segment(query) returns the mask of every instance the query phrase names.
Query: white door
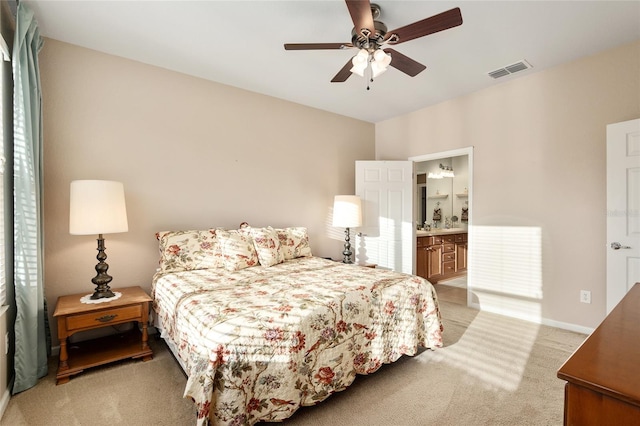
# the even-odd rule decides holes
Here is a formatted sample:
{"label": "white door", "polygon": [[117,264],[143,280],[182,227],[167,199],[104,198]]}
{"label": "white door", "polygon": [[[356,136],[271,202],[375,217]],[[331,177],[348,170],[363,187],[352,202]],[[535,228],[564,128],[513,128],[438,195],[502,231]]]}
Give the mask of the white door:
{"label": "white door", "polygon": [[636,282],[640,282],[640,119],[608,125],[607,132],[607,314],[611,311]]}
{"label": "white door", "polygon": [[362,201],[362,226],[356,239],[356,258],[358,263],[375,263],[378,267],[413,274],[414,256],[413,196],[413,161],[356,161],[356,195],[360,196]]}

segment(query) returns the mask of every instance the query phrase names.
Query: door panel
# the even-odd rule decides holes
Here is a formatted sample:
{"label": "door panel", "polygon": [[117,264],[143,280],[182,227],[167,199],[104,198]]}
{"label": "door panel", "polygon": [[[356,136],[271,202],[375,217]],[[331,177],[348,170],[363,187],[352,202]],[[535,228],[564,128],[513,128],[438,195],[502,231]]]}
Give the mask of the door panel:
{"label": "door panel", "polygon": [[413,274],[414,245],[413,212],[413,162],[407,161],[356,161],[356,195],[361,196],[363,213],[362,220],[363,224],[356,239],[356,258],[358,263],[375,263],[379,267]]}
{"label": "door panel", "polygon": [[609,313],[628,291],[635,282],[640,282],[640,119],[619,123],[607,125],[607,313]]}

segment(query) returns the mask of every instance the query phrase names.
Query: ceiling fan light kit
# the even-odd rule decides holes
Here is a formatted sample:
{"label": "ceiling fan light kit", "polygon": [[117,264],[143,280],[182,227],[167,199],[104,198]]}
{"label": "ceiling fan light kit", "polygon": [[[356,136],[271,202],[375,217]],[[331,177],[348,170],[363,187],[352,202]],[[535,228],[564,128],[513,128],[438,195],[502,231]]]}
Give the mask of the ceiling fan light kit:
{"label": "ceiling fan light kit", "polygon": [[380,49],[376,50],[372,53],[363,48],[352,58],[351,62],[353,66],[351,67],[350,72],[358,75],[364,77],[366,71],[370,66],[371,74],[371,80],[386,71],[391,61],[391,55]]}
{"label": "ceiling fan light kit", "polygon": [[387,26],[383,23],[376,20],[380,15],[380,7],[365,0],[345,0],[346,4],[354,24],[351,34],[351,43],[288,43],[284,45],[285,50],[305,50],[357,48],[359,50],[333,78],[330,82],[345,82],[352,73],[364,77],[368,70],[368,82],[386,71],[389,65],[412,77],[427,69],[424,65],[386,46],[394,45],[458,26],[462,24],[462,16],[459,8],[455,8],[391,31],[387,31]]}

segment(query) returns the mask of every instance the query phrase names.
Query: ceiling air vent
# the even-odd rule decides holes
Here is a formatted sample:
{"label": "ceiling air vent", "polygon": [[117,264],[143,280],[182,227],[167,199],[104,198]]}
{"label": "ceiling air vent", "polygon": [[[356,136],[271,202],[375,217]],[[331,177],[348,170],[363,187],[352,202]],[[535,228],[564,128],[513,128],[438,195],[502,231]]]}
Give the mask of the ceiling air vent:
{"label": "ceiling air vent", "polygon": [[486,73],[491,77],[495,79],[502,77],[521,71],[528,69],[533,67],[525,60],[522,60],[517,62],[501,68]]}

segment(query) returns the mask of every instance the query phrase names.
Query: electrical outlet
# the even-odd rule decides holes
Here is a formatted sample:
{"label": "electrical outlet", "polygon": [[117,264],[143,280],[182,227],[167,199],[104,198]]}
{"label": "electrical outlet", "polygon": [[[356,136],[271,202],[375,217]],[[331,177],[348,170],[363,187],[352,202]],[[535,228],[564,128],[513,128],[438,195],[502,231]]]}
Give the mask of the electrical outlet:
{"label": "electrical outlet", "polygon": [[591,302],[591,292],[587,290],[581,290],[580,293],[580,302],[590,304]]}

